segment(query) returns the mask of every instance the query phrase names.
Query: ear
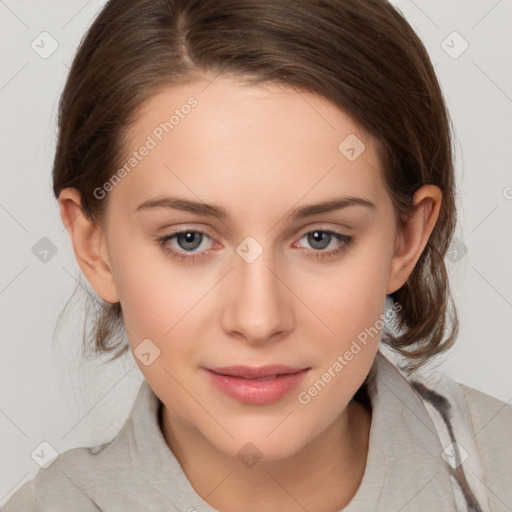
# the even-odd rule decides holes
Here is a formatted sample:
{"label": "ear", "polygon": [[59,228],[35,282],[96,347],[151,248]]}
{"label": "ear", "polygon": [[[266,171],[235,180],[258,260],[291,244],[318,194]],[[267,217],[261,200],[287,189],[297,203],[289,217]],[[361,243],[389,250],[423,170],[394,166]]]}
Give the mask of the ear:
{"label": "ear", "polygon": [[98,295],[107,302],[114,303],[120,300],[114,283],[106,241],[101,225],[91,222],[82,209],[80,192],[74,188],[64,188],[59,195],[59,202],[61,219],[70,236],[77,261],[83,273]]}
{"label": "ear", "polygon": [[442,199],[442,191],[435,185],[424,185],[417,190],[413,197],[413,211],[400,227],[395,246],[395,252],[391,261],[386,293],[391,294],[403,286],[412,272],[426,245],[438,218]]}

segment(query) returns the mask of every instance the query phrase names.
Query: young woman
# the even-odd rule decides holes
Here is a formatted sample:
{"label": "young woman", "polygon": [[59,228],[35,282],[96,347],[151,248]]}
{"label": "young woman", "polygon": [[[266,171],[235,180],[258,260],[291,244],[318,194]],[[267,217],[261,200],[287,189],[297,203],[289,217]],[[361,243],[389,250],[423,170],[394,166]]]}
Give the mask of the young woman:
{"label": "young woman", "polygon": [[[15,494],[4,511],[277,511],[483,511],[512,509],[512,496],[508,479],[512,450],[509,440],[512,407],[442,376],[432,382],[421,371],[422,365],[454,344],[458,325],[443,261],[457,221],[449,119],[439,85],[425,49],[402,15],[384,0],[271,0],[111,0],[104,6],[79,47],[61,99],[58,142],[53,171],[54,191],[80,267],[104,305],[95,340],[97,349],[119,355],[129,348],[145,378],[126,424],[114,439],[100,447],[72,449],[62,454]],[[398,367],[382,351],[386,347],[403,357]]]}

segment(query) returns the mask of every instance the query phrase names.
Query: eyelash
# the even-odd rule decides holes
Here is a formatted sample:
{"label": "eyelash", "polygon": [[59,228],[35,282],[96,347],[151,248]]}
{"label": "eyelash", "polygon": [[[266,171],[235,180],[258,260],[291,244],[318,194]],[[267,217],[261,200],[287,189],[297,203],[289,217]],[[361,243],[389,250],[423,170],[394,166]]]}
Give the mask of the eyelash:
{"label": "eyelash", "polygon": [[[302,234],[298,240],[311,233],[318,232],[329,234],[339,241],[341,245],[334,249],[328,251],[324,250],[307,250],[306,252],[314,254],[314,258],[318,260],[332,259],[344,252],[353,245],[355,238],[354,236],[345,235],[331,230],[323,229],[313,229]],[[212,239],[206,232],[199,230],[191,230],[186,230],[178,231],[170,235],[157,239],[159,245],[165,253],[169,254],[173,258],[181,262],[191,263],[199,258],[209,258],[212,254],[205,256],[203,252],[198,254],[192,253],[186,256],[186,252],[180,252],[169,246],[167,242],[180,234],[187,233],[194,233],[203,235],[208,238]]]}

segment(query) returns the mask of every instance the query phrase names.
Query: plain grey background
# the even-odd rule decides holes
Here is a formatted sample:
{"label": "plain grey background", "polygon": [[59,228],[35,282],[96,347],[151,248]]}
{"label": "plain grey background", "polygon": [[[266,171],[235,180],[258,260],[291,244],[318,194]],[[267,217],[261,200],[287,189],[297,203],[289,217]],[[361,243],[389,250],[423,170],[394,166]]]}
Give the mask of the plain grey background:
{"label": "plain grey background", "polygon": [[[51,192],[50,175],[55,143],[57,106],[69,65],[81,38],[104,1],[0,0],[0,35],[3,52],[0,72],[1,132],[2,148],[0,202],[1,239],[0,264],[1,352],[0,420],[1,438],[0,504],[40,469],[30,455],[45,441],[60,452],[76,446],[90,446],[110,440],[123,424],[142,378],[131,357],[106,365],[81,359],[80,352],[82,322],[79,302],[54,340],[53,333],[57,317],[73,290],[80,273],[67,234],[60,221],[57,203]],[[511,0],[397,1],[392,2],[399,7],[425,43],[438,74],[455,128],[456,169],[459,188],[459,222],[457,237],[448,258],[451,283],[462,326],[456,346],[436,363],[455,379],[505,401],[512,401],[512,272],[512,65],[512,4]],[[48,247],[47,237],[55,247],[43,257],[40,247]]]}

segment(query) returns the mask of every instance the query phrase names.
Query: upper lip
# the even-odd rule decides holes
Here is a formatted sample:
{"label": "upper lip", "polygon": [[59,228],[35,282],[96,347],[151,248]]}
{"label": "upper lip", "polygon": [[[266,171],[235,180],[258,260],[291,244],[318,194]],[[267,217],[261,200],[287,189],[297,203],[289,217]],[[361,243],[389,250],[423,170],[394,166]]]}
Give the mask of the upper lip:
{"label": "upper lip", "polygon": [[212,368],[206,368],[209,370],[218,374],[249,379],[254,379],[268,377],[283,374],[292,374],[307,369],[303,367],[301,368],[297,368],[281,365],[268,365],[255,367],[240,365],[236,365],[234,366]]}

